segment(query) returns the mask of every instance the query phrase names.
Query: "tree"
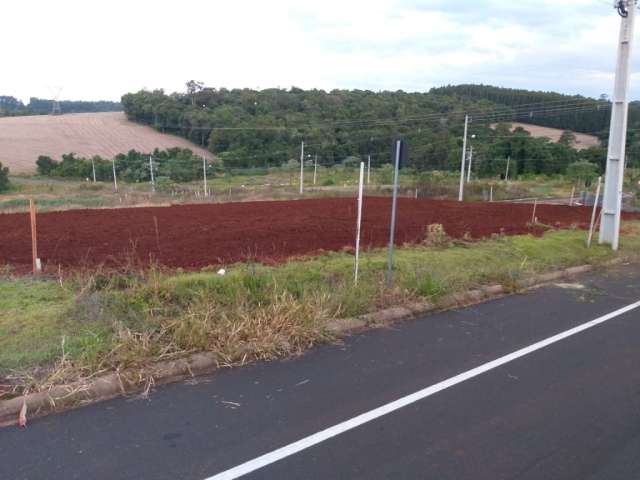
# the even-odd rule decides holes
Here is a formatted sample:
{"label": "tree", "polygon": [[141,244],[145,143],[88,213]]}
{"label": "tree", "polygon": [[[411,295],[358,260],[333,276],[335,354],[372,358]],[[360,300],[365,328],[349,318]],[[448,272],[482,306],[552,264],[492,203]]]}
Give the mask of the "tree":
{"label": "tree", "polygon": [[3,167],[2,163],[0,161],[0,192],[7,191],[11,186],[11,184],[9,180],[9,168],[7,167]]}
{"label": "tree", "polygon": [[36,162],[38,175],[39,174],[44,176],[48,176],[52,175],[59,163],[54,160],[48,156],[40,155]]}
{"label": "tree", "polygon": [[186,83],[187,93],[190,97],[191,98],[192,106],[195,106],[195,103],[196,93],[200,92],[203,89],[204,85],[202,82],[200,82],[193,80],[191,80]]}
{"label": "tree", "polygon": [[574,145],[576,140],[576,136],[573,132],[569,130],[565,130],[561,135],[558,141],[560,145],[568,146],[572,146]]}
{"label": "tree", "polygon": [[607,149],[601,146],[594,146],[581,150],[579,153],[580,160],[592,163],[598,166],[599,172],[604,172],[606,167],[607,153]]}
{"label": "tree", "polygon": [[596,178],[598,174],[597,167],[595,164],[584,161],[581,161],[570,164],[567,169],[567,176],[572,179],[576,181],[584,181],[582,182],[592,181]]}

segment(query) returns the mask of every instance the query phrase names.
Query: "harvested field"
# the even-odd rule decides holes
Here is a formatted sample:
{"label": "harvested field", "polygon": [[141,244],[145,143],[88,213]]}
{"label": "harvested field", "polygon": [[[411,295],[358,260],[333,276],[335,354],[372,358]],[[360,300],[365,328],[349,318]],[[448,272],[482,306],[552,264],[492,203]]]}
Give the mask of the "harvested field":
{"label": "harvested field", "polygon": [[[56,271],[58,264],[67,267],[88,267],[100,265],[118,266],[133,260],[146,264],[152,259],[165,266],[192,269],[253,259],[264,262],[278,262],[290,257],[351,248],[354,243],[356,199],[316,199],[310,200],[187,205],[165,207],[89,210],[80,210],[46,213],[38,215],[39,253],[48,271]],[[453,201],[419,200],[401,198],[398,207],[397,244],[423,241],[427,225],[440,223],[451,237],[462,238],[466,234],[476,239],[502,232],[506,234],[541,233],[540,228],[532,229],[529,225],[532,213],[532,205],[499,203],[460,203]],[[31,263],[29,218],[27,214],[0,214],[0,264],[11,264],[19,270],[28,269]],[[367,197],[364,204],[362,239],[364,248],[386,246],[391,202],[389,198]],[[556,205],[538,205],[537,216],[541,223],[559,227],[577,226],[583,228],[588,226],[591,209],[584,207],[572,207]],[[637,214],[626,218],[640,218]]]}
{"label": "harvested field", "polygon": [[55,116],[47,115],[0,118],[0,162],[9,167],[12,173],[31,173],[35,171],[37,156],[46,155],[59,160],[62,154],[73,153],[86,157],[97,155],[110,159],[120,153],[125,153],[132,149],[144,152],[175,147],[188,148],[200,155],[212,156],[207,150],[199,148],[188,140],[172,135],[160,133],[152,128],[129,121],[123,112],[91,113],[68,114]]}
{"label": "harvested field", "polygon": [[[532,137],[547,137],[553,142],[558,142],[563,134],[564,130],[555,128],[547,127],[524,123],[516,122],[512,122],[512,130],[519,127],[531,133]],[[580,150],[600,145],[600,141],[597,136],[582,133],[574,132],[575,138],[574,148]]]}

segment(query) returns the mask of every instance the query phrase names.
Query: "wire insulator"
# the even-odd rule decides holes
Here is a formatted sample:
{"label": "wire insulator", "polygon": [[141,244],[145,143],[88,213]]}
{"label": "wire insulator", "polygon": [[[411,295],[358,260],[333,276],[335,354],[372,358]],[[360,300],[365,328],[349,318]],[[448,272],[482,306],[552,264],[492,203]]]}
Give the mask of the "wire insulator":
{"label": "wire insulator", "polygon": [[616,8],[620,16],[624,18],[628,17],[628,12],[626,8],[624,0],[619,0],[615,8]]}

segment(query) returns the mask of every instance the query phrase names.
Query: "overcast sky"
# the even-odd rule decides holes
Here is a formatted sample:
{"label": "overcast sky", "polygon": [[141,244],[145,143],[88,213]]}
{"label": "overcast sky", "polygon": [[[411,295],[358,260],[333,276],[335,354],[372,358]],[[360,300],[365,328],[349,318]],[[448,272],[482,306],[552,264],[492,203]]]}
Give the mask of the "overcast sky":
{"label": "overcast sky", "polygon": [[[367,0],[276,0],[266,1],[170,0],[9,0],[2,5],[0,94],[13,95],[25,100],[30,96],[51,98],[51,88],[62,87],[61,99],[118,100],[122,94],[144,88],[183,91],[186,80],[195,79],[214,87],[286,87],[424,91],[443,84],[476,83],[595,96],[611,93],[619,20],[609,0]],[[633,98],[640,98],[640,89],[632,91]],[[638,70],[638,55],[634,57],[634,71]]]}

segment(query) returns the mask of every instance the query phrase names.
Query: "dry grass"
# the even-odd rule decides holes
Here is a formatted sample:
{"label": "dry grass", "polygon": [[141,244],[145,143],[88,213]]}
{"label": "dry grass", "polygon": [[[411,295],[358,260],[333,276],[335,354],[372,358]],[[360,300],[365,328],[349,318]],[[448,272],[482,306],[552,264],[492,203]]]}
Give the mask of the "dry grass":
{"label": "dry grass", "polygon": [[[550,139],[554,142],[558,142],[564,131],[565,130],[523,123],[516,122],[511,124],[513,129],[520,127],[531,133],[532,137],[546,137]],[[580,150],[600,145],[600,140],[594,135],[589,135],[587,134],[574,132],[576,139],[573,147]]]}
{"label": "dry grass", "polygon": [[[118,372],[127,384],[151,388],[154,383],[151,366],[157,361],[178,359],[195,352],[212,352],[220,367],[240,366],[250,362],[300,354],[314,345],[332,339],[327,327],[332,319],[350,317],[394,305],[427,300],[437,304],[448,295],[489,284],[501,283],[516,292],[522,280],[532,274],[588,263],[599,264],[616,256],[606,247],[585,248],[585,232],[579,230],[551,231],[541,238],[528,236],[502,237],[480,242],[449,242],[440,226],[425,227],[425,245],[397,249],[394,270],[394,289],[385,288],[386,251],[368,251],[362,255],[360,284],[353,286],[353,256],[345,252],[298,260],[272,267],[252,263],[229,266],[224,277],[208,269],[195,273],[139,269],[133,261],[118,271],[85,270],[65,279],[16,286],[13,279],[0,280],[0,307],[10,291],[22,291],[13,298],[29,297],[30,287],[45,292],[56,285],[74,298],[70,305],[67,297],[33,296],[33,302],[16,305],[3,323],[13,331],[0,357],[0,399],[27,392],[48,390],[57,385],[80,381],[75,388],[82,389],[94,376],[107,372]],[[41,312],[48,307],[46,301],[58,301],[67,306],[57,315],[66,320],[58,329],[49,331],[47,339],[39,339],[25,357],[16,346],[57,319],[41,317]],[[621,255],[630,256],[640,248],[640,223],[625,223]],[[57,354],[52,357],[38,350],[38,345],[50,345],[56,341]]]}

